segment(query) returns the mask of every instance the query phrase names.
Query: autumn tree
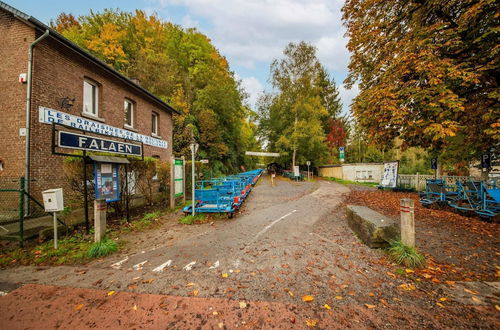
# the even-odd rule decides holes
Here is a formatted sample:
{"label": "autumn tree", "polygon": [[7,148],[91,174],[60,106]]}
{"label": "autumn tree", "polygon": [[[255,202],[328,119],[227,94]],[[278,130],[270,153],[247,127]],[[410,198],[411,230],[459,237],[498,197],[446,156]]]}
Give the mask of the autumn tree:
{"label": "autumn tree", "polygon": [[333,80],[328,75],[316,56],[316,48],[304,42],[290,43],[283,52],[285,58],[273,60],[270,70],[270,80],[276,92],[260,97],[259,103],[260,125],[259,130],[268,144],[269,149],[279,151],[283,156],[283,163],[291,162],[292,166],[310,160],[320,161],[328,152],[328,147],[326,141],[326,134],[330,128],[328,122],[339,115],[341,108],[337,89]]}
{"label": "autumn tree", "polygon": [[352,111],[361,127],[366,131],[370,141],[381,144],[399,137],[406,146],[421,146],[429,149],[435,154],[460,149],[452,158],[471,159],[491,146],[497,145],[500,141],[499,76],[499,6],[497,1],[485,0],[433,0],[427,1],[417,0],[401,1],[347,0],[343,8],[343,18],[349,40],[347,47],[352,54],[349,66],[350,73],[345,82],[348,87],[359,84],[360,93],[353,102]]}

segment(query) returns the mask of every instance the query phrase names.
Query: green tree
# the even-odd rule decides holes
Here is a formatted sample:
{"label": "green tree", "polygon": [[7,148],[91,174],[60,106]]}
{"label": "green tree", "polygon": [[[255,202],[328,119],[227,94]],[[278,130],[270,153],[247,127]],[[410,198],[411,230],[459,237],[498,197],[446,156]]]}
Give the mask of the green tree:
{"label": "green tree", "polygon": [[259,133],[268,144],[269,149],[279,151],[282,155],[282,163],[291,162],[292,166],[310,160],[319,162],[328,155],[328,146],[326,142],[326,136],[330,128],[327,120],[334,119],[339,115],[341,107],[335,82],[328,75],[316,56],[316,48],[304,42],[291,43],[283,50],[284,58],[274,60],[271,65],[270,72],[270,80],[276,92],[272,94],[265,94],[258,101],[259,121]]}

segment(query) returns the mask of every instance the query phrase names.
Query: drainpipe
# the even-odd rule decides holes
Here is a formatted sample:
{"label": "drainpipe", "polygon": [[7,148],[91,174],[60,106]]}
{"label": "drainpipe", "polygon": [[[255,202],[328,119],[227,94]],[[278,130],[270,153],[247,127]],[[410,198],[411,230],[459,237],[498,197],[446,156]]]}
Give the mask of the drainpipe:
{"label": "drainpipe", "polygon": [[[32,73],[33,51],[34,47],[40,42],[44,39],[49,36],[49,30],[47,29],[44,34],[37,39],[29,46],[28,59],[27,89],[26,110],[26,140],[25,151],[25,178],[26,186],[25,191],[30,194],[30,147],[31,125],[31,103],[32,81]],[[25,203],[27,210],[29,209],[27,205],[28,199],[25,195]]]}

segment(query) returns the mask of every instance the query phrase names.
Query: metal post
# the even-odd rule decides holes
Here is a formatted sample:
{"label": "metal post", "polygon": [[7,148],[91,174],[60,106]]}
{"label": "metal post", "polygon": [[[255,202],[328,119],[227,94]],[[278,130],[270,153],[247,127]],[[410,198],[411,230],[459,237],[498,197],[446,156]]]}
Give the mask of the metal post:
{"label": "metal post", "polygon": [[86,227],[86,234],[89,234],[90,230],[89,220],[88,213],[88,200],[87,181],[87,177],[86,166],[87,162],[86,161],[85,154],[86,152],[84,150],[83,167],[83,176],[84,204],[85,225]]}
{"label": "metal post", "polygon": [[19,232],[20,238],[20,245],[21,249],[23,247],[24,239],[24,207],[25,187],[25,178],[21,176],[20,183],[20,204],[19,217],[20,224],[19,222],[20,228],[20,234]]}
{"label": "metal post", "polygon": [[58,236],[57,223],[57,219],[56,212],[53,212],[53,217],[54,235],[54,249],[58,249]]}
{"label": "metal post", "polygon": [[127,222],[130,222],[129,202],[130,194],[129,196],[128,178],[128,164],[125,164],[125,172],[126,196],[126,214]]}
{"label": "metal post", "polygon": [[183,207],[186,203],[186,174],[185,172],[186,168],[186,164],[185,157],[183,156],[181,157],[183,164]]}
{"label": "metal post", "polygon": [[169,188],[170,194],[170,208],[174,208],[175,206],[175,161],[175,157],[172,156],[171,158],[170,175],[170,190]]}
{"label": "metal post", "polygon": [[193,144],[192,153],[192,215],[194,218],[195,214],[195,153],[194,146]]}

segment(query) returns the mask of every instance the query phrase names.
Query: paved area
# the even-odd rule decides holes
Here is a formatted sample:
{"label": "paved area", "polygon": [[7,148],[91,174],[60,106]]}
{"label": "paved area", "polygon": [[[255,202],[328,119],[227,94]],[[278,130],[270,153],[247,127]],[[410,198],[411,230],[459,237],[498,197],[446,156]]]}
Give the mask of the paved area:
{"label": "paved area", "polygon": [[356,238],[348,227],[341,203],[349,189],[342,185],[326,181],[298,183],[279,179],[277,187],[271,187],[265,176],[254,189],[241,214],[231,220],[217,221],[212,225],[208,224],[160,229],[140,235],[129,249],[120,254],[78,267],[18,267],[0,271],[0,287],[21,287],[0,298],[0,328],[40,328],[41,324],[48,327],[111,328],[304,328],[312,325],[321,328],[416,328],[470,327],[487,328],[498,326],[497,311],[490,305],[467,305],[442,299],[443,289],[416,288],[405,276],[399,276],[382,251],[369,249]]}

